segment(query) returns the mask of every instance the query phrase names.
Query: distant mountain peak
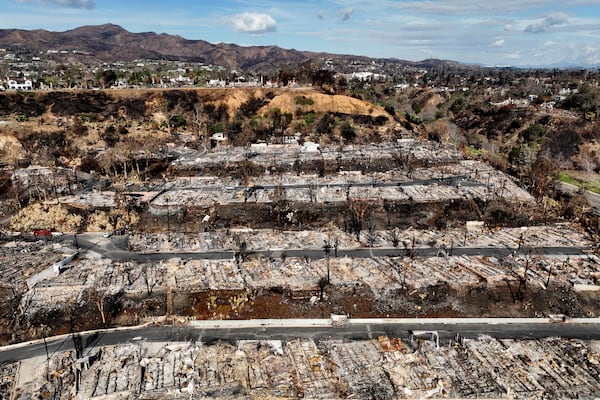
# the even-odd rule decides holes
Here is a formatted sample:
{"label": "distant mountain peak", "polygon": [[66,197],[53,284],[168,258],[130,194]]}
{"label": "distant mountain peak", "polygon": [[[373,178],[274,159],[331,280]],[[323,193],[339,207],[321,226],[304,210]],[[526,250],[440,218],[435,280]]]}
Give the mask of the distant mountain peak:
{"label": "distant mountain peak", "polygon": [[[63,33],[103,33],[107,32],[116,33],[128,33],[128,31],[122,27],[118,25],[110,23],[99,25],[89,25],[81,26],[65,32]],[[59,34],[62,32],[54,32]]]}

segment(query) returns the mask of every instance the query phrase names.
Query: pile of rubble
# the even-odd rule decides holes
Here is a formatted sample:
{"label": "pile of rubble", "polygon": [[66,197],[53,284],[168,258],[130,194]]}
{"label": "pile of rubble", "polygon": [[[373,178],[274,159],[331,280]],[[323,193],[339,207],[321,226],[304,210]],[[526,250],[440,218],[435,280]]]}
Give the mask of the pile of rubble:
{"label": "pile of rubble", "polygon": [[19,379],[19,363],[3,364],[1,370],[2,384],[0,388],[2,398],[20,398],[48,394],[58,399],[67,398],[92,399],[133,397],[147,399],[204,397],[219,398],[451,398],[504,398],[527,399],[560,398],[590,398],[596,395],[600,382],[600,357],[596,344],[575,340],[552,338],[536,340],[498,340],[488,337],[441,344],[425,339],[403,340],[381,336],[376,340],[343,340],[335,339],[319,341],[297,339],[283,342],[276,340],[246,340],[233,343],[220,342],[212,344],[177,342],[169,344],[154,342],[95,348],[77,360],[71,350],[53,354],[47,363],[45,357],[36,358],[26,379]]}
{"label": "pile of rubble", "polygon": [[245,249],[249,252],[259,252],[268,250],[305,249],[324,249],[324,245],[328,243],[332,247],[337,244],[338,249],[348,249],[369,247],[376,248],[398,248],[402,249],[441,248],[449,249],[455,247],[514,249],[528,248],[533,250],[546,247],[570,247],[586,249],[593,249],[593,243],[589,240],[582,228],[574,224],[562,223],[540,226],[519,227],[515,228],[506,227],[489,230],[482,224],[475,223],[459,229],[435,230],[426,230],[410,228],[404,229],[395,228],[383,231],[361,231],[358,241],[355,234],[344,232],[334,227],[311,231],[276,231],[268,229],[231,229],[189,234],[173,232],[168,234],[156,234],[146,233],[129,235],[129,246],[132,251],[144,253],[153,252],[177,253],[182,252],[210,252],[238,250],[241,243],[245,243]]}
{"label": "pile of rubble", "polygon": [[[207,207],[217,204],[252,202],[261,203],[274,202],[277,195],[290,202],[343,202],[349,199],[405,201],[409,199],[417,203],[469,198],[487,201],[501,199],[516,203],[533,203],[533,197],[506,175],[479,161],[464,160],[454,164],[409,170],[399,169],[365,174],[358,171],[343,171],[336,174],[321,177],[317,174],[294,174],[266,175],[250,178],[245,184],[229,179],[218,179],[214,177],[199,178],[181,178],[165,187],[165,191],[152,200],[150,209],[193,205],[197,207]],[[273,193],[281,188],[285,189],[283,195]]]}
{"label": "pile of rubble", "polygon": [[217,166],[222,166],[223,160],[233,163],[249,160],[267,170],[271,167],[289,166],[295,163],[304,164],[309,164],[317,162],[324,162],[341,166],[371,163],[375,160],[389,165],[394,164],[427,164],[427,166],[457,162],[464,157],[456,147],[429,141],[422,141],[408,138],[379,144],[321,148],[313,143],[302,145],[297,144],[275,145],[253,145],[249,148],[233,147],[218,147],[207,153],[186,155],[173,162],[173,167],[179,169],[191,169],[202,170]]}
{"label": "pile of rubble", "polygon": [[412,259],[408,257],[343,258],[322,258],[313,260],[293,257],[274,259],[260,257],[249,257],[240,265],[234,260],[186,260],[176,259],[145,264],[82,260],[76,262],[58,277],[41,282],[23,296],[22,309],[32,314],[47,309],[49,305],[57,307],[84,301],[95,301],[94,296],[108,296],[121,293],[141,297],[155,293],[166,293],[169,289],[181,293],[192,293],[206,291],[257,291],[263,289],[282,288],[295,292],[318,290],[319,280],[329,275],[331,284],[339,288],[352,288],[358,285],[367,287],[375,298],[383,298],[402,287],[425,288],[442,282],[457,290],[476,285],[484,279],[490,286],[503,285],[508,281],[517,284],[526,267],[529,285],[545,287],[549,281],[553,284],[559,282],[568,283],[595,282],[594,277],[600,266],[593,256],[570,257],[566,259],[548,258],[532,261],[526,257],[516,256],[501,260],[492,258],[469,256],[436,257]]}
{"label": "pile of rubble", "polygon": [[39,240],[34,242],[22,241],[8,241],[0,245],[0,266],[2,269],[2,276],[0,280],[0,287],[13,288],[17,291],[22,290],[27,287],[26,280],[40,273],[49,267],[75,252],[73,248],[65,243],[54,242],[50,236],[48,239]]}
{"label": "pile of rubble", "polygon": [[[402,288],[425,288],[443,283],[456,290],[477,286],[484,282],[490,287],[518,286],[524,280],[531,287],[542,288],[558,283],[591,290],[597,288],[600,275],[600,261],[596,255],[581,250],[562,255],[559,248],[584,250],[594,246],[580,229],[567,223],[543,227],[505,228],[489,231],[478,228],[469,230],[433,231],[410,230],[377,233],[373,250],[380,248],[395,250],[399,256],[352,257],[337,255],[346,249],[361,249],[366,244],[336,230],[315,232],[236,231],[173,236],[167,241],[165,236],[139,235],[132,238],[132,247],[138,250],[153,250],[170,251],[170,259],[143,262],[110,260],[92,252],[85,252],[77,259],[71,261],[61,273],[42,277],[28,290],[24,289],[21,309],[31,315],[55,307],[95,300],[94,296],[128,295],[140,298],[155,293],[195,293],[205,291],[259,291],[263,289],[280,288],[295,292],[319,291],[319,280],[329,275],[332,286],[340,288],[366,287],[375,299],[381,299]],[[6,264],[10,265],[2,281],[3,286],[9,287],[26,281],[33,261],[23,257],[21,250],[29,247],[15,244],[4,248]],[[231,256],[213,258],[203,255],[194,259],[193,252],[209,252],[227,251]],[[318,257],[286,255],[286,250],[306,249],[317,253]],[[55,245],[36,244],[37,254],[55,254]],[[36,259],[40,264],[39,275],[49,259]],[[417,252],[430,249],[431,256],[419,256]],[[467,253],[453,254],[475,248],[477,256]],[[21,258],[29,261],[28,267],[19,267]],[[326,250],[325,243],[335,243]],[[192,250],[192,256],[183,253]]]}

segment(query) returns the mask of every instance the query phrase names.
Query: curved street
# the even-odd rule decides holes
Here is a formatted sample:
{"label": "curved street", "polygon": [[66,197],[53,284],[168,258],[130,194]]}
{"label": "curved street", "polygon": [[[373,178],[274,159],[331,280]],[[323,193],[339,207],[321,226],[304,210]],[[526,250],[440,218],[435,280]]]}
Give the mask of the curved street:
{"label": "curved street", "polygon": [[385,335],[409,340],[412,335],[429,336],[433,332],[442,340],[461,338],[476,338],[481,335],[488,335],[497,338],[530,339],[549,337],[567,337],[585,340],[600,339],[600,319],[596,318],[567,320],[563,322],[552,322],[548,319],[528,319],[524,318],[512,319],[495,318],[469,319],[425,319],[350,319],[342,326],[336,326],[330,319],[310,320],[261,320],[191,321],[187,325],[171,326],[150,325],[76,333],[72,335],[65,335],[8,346],[0,347],[0,362],[22,360],[39,356],[46,356],[46,349],[50,355],[56,352],[73,349],[76,341],[83,345],[83,353],[95,347],[121,344],[138,341],[161,342],[172,342],[191,341],[209,343],[219,341],[256,340],[329,339],[333,338],[355,340],[373,339]]}

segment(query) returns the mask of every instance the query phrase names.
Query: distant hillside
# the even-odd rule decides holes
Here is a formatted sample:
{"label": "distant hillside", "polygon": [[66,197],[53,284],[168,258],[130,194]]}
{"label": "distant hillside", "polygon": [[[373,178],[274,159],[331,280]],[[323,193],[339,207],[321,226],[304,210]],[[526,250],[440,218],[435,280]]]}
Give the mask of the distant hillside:
{"label": "distant hillside", "polygon": [[[115,24],[107,24],[96,26],[85,26],[63,32],[52,32],[44,30],[29,30],[7,29],[0,30],[0,46],[40,52],[51,50],[68,51],[68,61],[99,62],[130,61],[140,59],[162,60],[160,59],[202,62],[247,71],[267,71],[275,69],[282,65],[292,65],[325,57],[361,59],[367,60],[370,58],[357,56],[347,56],[283,49],[277,46],[256,46],[246,47],[224,43],[214,44],[201,40],[188,40],[180,36],[150,32],[132,33]],[[388,62],[427,67],[451,64],[459,65],[455,62],[440,60],[427,60],[420,62],[412,62],[389,59]]]}
{"label": "distant hillside", "polygon": [[[266,70],[278,65],[290,63],[295,64],[323,56],[322,54],[282,49],[276,46],[255,47],[243,47],[232,44],[212,44],[202,40],[188,40],[176,35],[158,34],[152,32],[132,33],[117,25],[107,24],[98,26],[85,26],[63,32],[52,32],[44,30],[18,30],[14,29],[0,30],[0,46],[25,49],[37,52],[51,50],[68,51],[71,59],[80,61],[97,62],[131,61],[138,59],[147,59],[158,60],[162,59],[201,62],[246,70]],[[73,49],[78,52],[73,55]]]}

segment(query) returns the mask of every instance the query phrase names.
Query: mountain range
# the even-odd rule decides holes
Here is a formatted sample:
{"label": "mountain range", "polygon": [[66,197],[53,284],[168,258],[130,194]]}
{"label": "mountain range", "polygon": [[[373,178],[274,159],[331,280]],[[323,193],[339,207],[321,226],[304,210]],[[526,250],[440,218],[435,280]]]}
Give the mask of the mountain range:
{"label": "mountain range", "polygon": [[[153,32],[133,33],[117,25],[111,24],[84,26],[62,32],[40,30],[0,29],[0,47],[45,53],[49,51],[67,52],[69,61],[91,63],[141,60],[174,60],[212,64],[245,71],[269,71],[284,65],[293,65],[326,57],[371,60],[367,57],[300,51],[293,49],[283,49],[277,46],[251,46],[245,47],[234,44],[224,43],[213,44],[202,40],[189,40],[180,36],[163,33],[159,34]],[[439,66],[443,64],[458,66],[457,62],[441,60],[426,60],[419,62],[404,61],[386,58],[387,62],[426,67]]]}

